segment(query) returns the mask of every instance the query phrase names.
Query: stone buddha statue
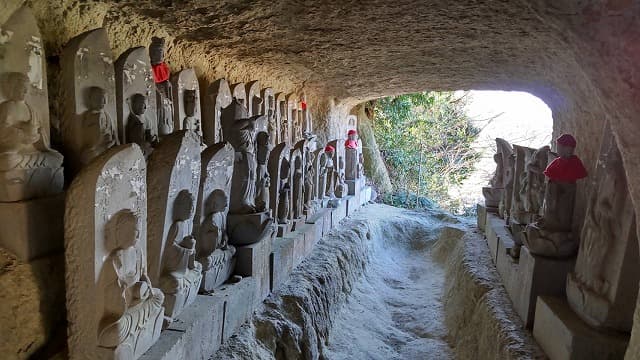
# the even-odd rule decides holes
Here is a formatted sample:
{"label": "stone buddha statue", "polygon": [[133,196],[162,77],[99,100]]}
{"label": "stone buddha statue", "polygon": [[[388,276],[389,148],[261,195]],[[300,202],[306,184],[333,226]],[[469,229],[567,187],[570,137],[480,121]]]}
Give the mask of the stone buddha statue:
{"label": "stone buddha statue", "polygon": [[199,242],[199,246],[201,254],[200,260],[205,271],[211,268],[215,264],[213,253],[219,249],[226,250],[230,247],[228,244],[228,237],[226,229],[227,225],[227,217],[225,212],[227,208],[228,198],[224,191],[220,189],[216,189],[211,194],[206,204],[206,216],[200,229]]}
{"label": "stone buddha statue", "polygon": [[120,348],[129,353],[130,358],[139,353],[138,344],[147,342],[142,333],[147,329],[156,329],[159,333],[163,318],[162,309],[164,295],[159,289],[153,288],[147,274],[146,259],[139,243],[139,224],[137,216],[130,210],[126,209],[115,214],[109,222],[107,230],[107,247],[112,250],[105,262],[101,279],[104,286],[104,308],[99,328],[98,341],[99,346],[109,348]]}
{"label": "stone buddha statue", "polygon": [[135,143],[140,146],[145,156],[147,158],[153,149],[151,145],[157,142],[157,137],[152,134],[150,129],[148,120],[145,116],[147,105],[147,97],[139,92],[131,96],[131,111],[127,120],[126,131],[125,129],[127,143]]}
{"label": "stone buddha statue", "polygon": [[183,120],[183,129],[189,130],[193,131],[201,137],[202,137],[202,132],[200,119],[197,118],[195,113],[197,102],[197,97],[196,90],[184,89],[184,111],[186,116]]}
{"label": "stone buddha statue", "polygon": [[173,119],[173,114],[174,110],[173,103],[172,86],[169,80],[170,76],[170,69],[164,60],[165,50],[165,38],[153,37],[149,46],[149,56],[152,67],[156,89],[157,114],[158,128],[160,136],[167,135],[173,132],[174,128]]}
{"label": "stone buddha statue", "polygon": [[87,110],[83,113],[79,136],[82,138],[81,155],[81,160],[83,164],[87,164],[93,159],[111,147],[119,144],[114,124],[108,113],[104,110],[106,103],[106,94],[105,90],[99,87],[90,87],[87,92]]}
{"label": "stone buddha statue", "polygon": [[29,86],[29,79],[27,75],[17,72],[5,73],[0,84],[7,100],[0,104],[0,184],[0,201],[16,201],[30,198],[37,194],[47,194],[56,193],[62,190],[63,181],[61,167],[63,159],[62,155],[48,147],[48,129],[42,128],[38,118],[38,113],[25,101]]}

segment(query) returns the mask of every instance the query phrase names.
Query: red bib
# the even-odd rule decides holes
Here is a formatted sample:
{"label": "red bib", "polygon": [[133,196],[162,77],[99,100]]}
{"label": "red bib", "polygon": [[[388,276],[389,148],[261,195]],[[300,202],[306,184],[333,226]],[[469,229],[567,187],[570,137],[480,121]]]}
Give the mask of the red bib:
{"label": "red bib", "polygon": [[574,183],[578,180],[587,177],[588,174],[581,161],[577,156],[574,155],[569,158],[563,158],[559,157],[552,161],[552,163],[548,165],[544,172],[544,173],[551,181],[569,183]]}
{"label": "red bib", "polygon": [[345,148],[353,149],[357,149],[358,147],[358,142],[355,140],[347,139],[345,142]]}
{"label": "red bib", "polygon": [[165,62],[163,62],[159,64],[152,65],[152,67],[155,83],[161,83],[169,79],[170,74],[170,70],[168,66],[167,66]]}

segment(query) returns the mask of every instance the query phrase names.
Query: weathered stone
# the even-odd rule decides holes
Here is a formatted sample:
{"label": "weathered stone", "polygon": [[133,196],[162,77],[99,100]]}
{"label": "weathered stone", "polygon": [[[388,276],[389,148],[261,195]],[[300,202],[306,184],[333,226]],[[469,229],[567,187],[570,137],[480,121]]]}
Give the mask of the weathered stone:
{"label": "weathered stone", "polygon": [[[62,155],[51,148],[46,67],[42,39],[35,19],[28,8],[22,7],[15,11],[7,21],[0,27],[4,35],[0,45],[0,202],[12,202],[55,195],[61,193],[64,181],[62,165]],[[18,241],[33,242],[39,240],[27,238],[22,238]],[[8,224],[7,218],[3,218],[3,223]]]}
{"label": "weathered stone", "polygon": [[157,121],[155,84],[146,48],[142,47],[135,47],[124,52],[115,62],[116,106],[119,136],[122,143],[137,143],[145,153],[150,152],[151,145],[157,141],[158,133]]}
{"label": "weathered stone", "polygon": [[145,178],[146,168],[142,153],[136,145],[124,145],[112,149],[100,156],[80,173],[69,188],[65,216],[65,239],[67,316],[69,320],[69,354],[71,358],[118,359],[136,359],[150,347],[159,337],[162,325],[164,296],[160,290],[153,288],[146,271],[146,225],[147,203]]}
{"label": "weathered stone", "polygon": [[235,248],[228,244],[227,223],[227,217],[232,174],[233,174],[234,150],[229,143],[223,142],[209,147],[202,152],[201,157],[202,163],[197,205],[196,207],[193,234],[196,234],[197,258],[202,265],[203,277],[200,288],[202,292],[210,292],[225,282],[233,272]]}
{"label": "weathered stone", "polygon": [[633,314],[636,304],[640,274],[636,269],[639,260],[638,239],[636,231],[636,218],[628,187],[621,156],[615,139],[607,124],[604,129],[605,135],[601,144],[600,157],[595,175],[591,177],[593,191],[587,209],[587,215],[581,233],[581,245],[576,262],[575,271],[569,275],[567,282],[567,296],[569,304],[579,317],[592,326],[622,331],[630,331],[633,323]]}
{"label": "weathered stone", "polygon": [[536,308],[536,317],[532,334],[550,359],[585,360],[614,359],[623,358],[628,342],[628,336],[618,333],[612,333],[598,332],[581,320],[571,309],[563,299],[550,296],[538,297]]}
{"label": "weathered stone", "polygon": [[222,109],[224,109],[232,103],[232,95],[228,83],[225,79],[219,79],[212,83],[207,89],[207,93],[203,101],[203,124],[202,124],[204,140],[206,144],[210,146],[223,141],[223,136],[221,118]]}
{"label": "weathered stone", "polygon": [[147,182],[150,189],[147,220],[149,235],[149,274],[152,281],[156,283],[165,294],[165,314],[169,324],[182,310],[195,300],[202,277],[202,265],[196,261],[196,240],[192,233],[194,213],[200,185],[201,168],[200,159],[200,139],[193,131],[183,130],[164,137],[149,159],[149,169],[147,175]]}
{"label": "weathered stone", "polygon": [[237,247],[237,261],[235,273],[244,277],[251,277],[255,279],[256,296],[253,300],[253,306],[261,303],[269,294],[271,290],[271,255],[273,251],[274,235],[273,232],[256,243],[250,245]]}
{"label": "weathered stone", "polygon": [[99,28],[82,34],[72,39],[65,47],[61,58],[63,86],[66,92],[64,98],[64,114],[61,120],[62,137],[71,173],[75,174],[97,156],[113,146],[119,144],[116,122],[115,89],[115,77],[111,52],[105,28]]}
{"label": "weathered stone", "polygon": [[202,115],[200,107],[200,89],[194,69],[184,69],[171,77],[174,103],[174,130],[190,130],[194,132],[202,138],[203,134],[202,127]]}

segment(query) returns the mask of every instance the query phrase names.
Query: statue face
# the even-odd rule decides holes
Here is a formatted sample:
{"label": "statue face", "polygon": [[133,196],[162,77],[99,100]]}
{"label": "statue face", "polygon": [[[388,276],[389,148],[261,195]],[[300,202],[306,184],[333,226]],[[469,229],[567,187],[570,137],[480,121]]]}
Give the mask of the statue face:
{"label": "statue face", "polygon": [[162,63],[164,58],[164,44],[158,43],[156,43],[152,41],[152,43],[149,47],[149,54],[150,60],[152,65],[156,65]]}
{"label": "statue face", "polygon": [[209,207],[209,212],[220,212],[224,211],[227,207],[228,199],[227,195],[221,189],[217,189],[212,192]]}
{"label": "statue face", "polygon": [[348,135],[349,140],[357,140],[357,135],[353,134],[352,135]]}
{"label": "statue face", "polygon": [[147,107],[147,100],[145,96],[141,94],[135,94],[132,98],[132,107],[131,109],[134,114],[139,116],[143,115],[146,111]]}
{"label": "statue face", "polygon": [[181,190],[178,194],[174,203],[174,207],[173,212],[174,216],[174,220],[179,221],[185,221],[193,217],[194,203],[193,205],[194,200],[193,195],[187,190]]}
{"label": "statue face", "polygon": [[117,224],[116,235],[116,243],[117,247],[124,249],[136,245],[139,239],[140,230],[138,222],[136,216],[132,215],[125,215],[120,218]]}
{"label": "statue face", "polygon": [[194,90],[185,90],[184,93],[184,98],[185,114],[188,116],[194,116],[195,114],[196,102],[196,91]]}
{"label": "statue face", "polygon": [[105,91],[101,88],[93,87],[89,89],[88,103],[87,106],[89,110],[98,111],[103,110],[106,104],[106,96]]}
{"label": "statue face", "polygon": [[574,153],[574,150],[576,150],[572,147],[562,145],[558,145],[557,147],[558,153],[562,158],[567,158],[571,157]]}

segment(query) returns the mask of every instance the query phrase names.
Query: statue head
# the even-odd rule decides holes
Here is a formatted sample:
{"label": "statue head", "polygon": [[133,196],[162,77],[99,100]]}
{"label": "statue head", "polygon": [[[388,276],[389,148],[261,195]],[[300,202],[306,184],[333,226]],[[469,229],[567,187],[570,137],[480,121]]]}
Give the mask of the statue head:
{"label": "statue head", "polygon": [[151,42],[149,46],[149,54],[150,60],[152,65],[156,65],[162,63],[164,60],[164,52],[165,42],[164,38],[156,37],[152,37]]}
{"label": "statue head", "polygon": [[139,239],[140,233],[140,229],[138,217],[131,209],[123,209],[114,214],[108,222],[107,227],[106,236],[107,248],[111,250],[116,249],[126,249],[136,245]]}
{"label": "statue head", "polygon": [[330,157],[333,157],[334,151],[335,153],[335,148],[333,146],[329,145],[327,145],[324,150],[325,154]]}
{"label": "statue head", "polygon": [[87,93],[87,106],[89,110],[95,111],[99,111],[103,110],[106,104],[106,91],[102,88],[94,86],[88,88]]}
{"label": "statue head", "polygon": [[190,219],[193,217],[194,205],[194,198],[189,190],[183,189],[178,193],[174,202],[173,209],[173,221],[185,221]]}
{"label": "statue head", "polygon": [[137,93],[131,96],[131,110],[135,115],[139,116],[143,115],[146,111],[147,107],[147,98],[144,94]]}
{"label": "statue head", "polygon": [[197,101],[197,97],[196,90],[186,89],[184,91],[184,109],[186,116],[190,117],[195,116],[196,107]]}
{"label": "statue head", "polygon": [[9,100],[18,101],[24,101],[26,95],[28,91],[29,83],[30,80],[26,74],[18,72],[11,72],[5,74],[1,81],[2,86],[2,90],[5,95]]}
{"label": "statue head", "polygon": [[558,154],[563,158],[568,158],[573,156],[577,143],[575,138],[569,134],[562,134],[556,141]]}
{"label": "statue head", "polygon": [[208,214],[222,212],[227,208],[228,202],[228,197],[224,191],[220,189],[215,189],[210,195],[207,201],[206,206],[206,213]]}
{"label": "statue head", "polygon": [[348,139],[351,140],[357,140],[357,131],[352,129],[348,131]]}

